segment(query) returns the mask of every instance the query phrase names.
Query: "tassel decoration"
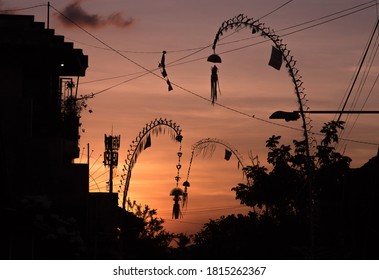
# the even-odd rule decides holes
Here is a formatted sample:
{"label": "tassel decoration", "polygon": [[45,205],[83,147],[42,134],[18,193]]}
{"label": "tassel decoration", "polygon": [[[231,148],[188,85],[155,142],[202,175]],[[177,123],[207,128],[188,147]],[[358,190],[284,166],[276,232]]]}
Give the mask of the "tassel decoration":
{"label": "tassel decoration", "polygon": [[218,92],[219,90],[221,95],[220,86],[218,82],[218,73],[217,75],[218,69],[216,65],[212,67],[211,82],[211,96],[212,104],[213,106],[216,100],[217,102],[217,96]]}
{"label": "tassel decoration", "polygon": [[[211,101],[213,106],[216,100],[217,102],[218,91],[221,93],[219,86],[218,75],[218,68],[214,65],[211,69]],[[217,63],[221,63],[222,61],[220,56],[215,53],[213,53],[213,54],[209,56],[207,60],[208,62]]]}
{"label": "tassel decoration", "polygon": [[187,208],[188,202],[188,194],[189,193],[185,192],[183,194],[182,206],[183,208]]}
{"label": "tassel decoration", "polygon": [[187,181],[186,180],[183,184],[184,188],[184,191],[182,197],[182,208],[187,208],[188,204],[188,193],[187,188],[190,187],[190,183]]}
{"label": "tassel decoration", "polygon": [[185,186],[184,191],[182,197],[182,208],[187,208],[188,202],[188,197],[187,186]]}
{"label": "tassel decoration", "polygon": [[179,202],[181,200],[181,196],[183,196],[183,190],[180,188],[176,187],[171,191],[170,195],[173,196],[174,203],[173,207],[172,218],[179,219],[177,218],[181,217],[180,205]]}
{"label": "tassel decoration", "polygon": [[[211,70],[211,97],[212,105],[214,105],[214,102],[217,101],[218,91],[221,91],[219,90],[218,73],[218,68],[215,66],[213,66]],[[220,93],[221,95],[221,92]]]}
{"label": "tassel decoration", "polygon": [[174,219],[178,219],[180,215],[180,206],[177,200],[175,200],[175,204],[173,206],[172,218]]}

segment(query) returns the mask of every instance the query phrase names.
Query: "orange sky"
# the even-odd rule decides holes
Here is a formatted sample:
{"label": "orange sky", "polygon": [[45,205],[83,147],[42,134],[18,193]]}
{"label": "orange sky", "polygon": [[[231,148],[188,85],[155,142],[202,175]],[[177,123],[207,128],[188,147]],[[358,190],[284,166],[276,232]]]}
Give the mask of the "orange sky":
{"label": "orange sky", "polygon": [[[83,20],[75,19],[88,33],[74,26],[66,26],[58,19],[56,10],[50,9],[50,27],[80,48],[89,56],[89,66],[85,78],[80,79],[79,94],[95,93],[134,77],[145,70],[131,62],[131,60],[148,69],[156,69],[160,60],[162,51],[166,49],[166,64],[184,58],[181,64],[167,69],[169,79],[174,83],[205,98],[210,98],[210,69],[212,65],[205,60],[212,52],[211,47],[196,51],[211,44],[218,29],[223,21],[242,13],[255,19],[262,18],[261,22],[277,31],[296,60],[310,108],[314,110],[337,110],[342,102],[378,17],[375,1],[339,0],[284,1],[279,0],[193,1],[133,1],[117,0],[103,1],[84,0],[80,1],[50,1],[51,5],[62,13],[71,2]],[[83,152],[89,142],[91,149],[91,170],[101,190],[105,191],[104,179],[106,168],[94,164],[104,148],[104,133],[121,134],[120,162],[124,160],[131,142],[146,124],[159,117],[170,119],[180,125],[183,135],[181,184],[187,173],[192,145],[199,140],[207,137],[221,139],[236,147],[249,165],[249,152],[258,156],[261,164],[265,164],[266,154],[265,141],[273,134],[282,135],[283,143],[289,144],[294,139],[302,140],[302,132],[275,125],[287,125],[300,129],[301,121],[288,123],[276,120],[271,124],[216,106],[177,87],[168,93],[166,82],[149,73],[99,94],[87,102],[93,113],[83,112],[82,120],[84,132],[80,142]],[[191,171],[188,207],[182,220],[171,220],[172,199],[168,194],[175,184],[178,145],[167,135],[152,136],[152,146],[141,154],[133,170],[129,193],[131,199],[159,210],[158,214],[166,220],[166,228],[171,231],[193,233],[210,219],[231,213],[247,212],[247,208],[241,206],[230,189],[244,180],[241,170],[237,170],[237,160],[233,157],[228,161],[223,160],[224,147],[218,146],[212,158],[195,157]],[[272,42],[263,42],[262,37],[252,35],[248,28],[235,33],[226,32],[217,47],[217,52],[222,54],[223,63],[218,66],[221,91],[219,102],[236,110],[266,120],[272,112],[279,110],[297,110],[298,106],[292,82],[284,66],[278,71],[268,66]],[[337,148],[353,159],[352,166],[358,167],[377,154],[378,133],[377,115],[361,115],[354,125],[354,115],[348,123],[344,138],[371,144],[343,141]],[[360,94],[355,89],[350,99],[358,104],[353,109],[360,110],[366,98],[365,110],[379,110],[378,86],[374,84],[378,74],[379,62],[372,52],[378,45],[375,37],[356,86],[360,85],[363,74],[369,73]],[[47,3],[27,0],[6,1],[1,0],[0,9],[18,9]],[[15,12],[19,14],[34,14],[37,21],[46,21],[46,6]],[[324,122],[332,119],[334,115],[312,115],[312,132],[318,132]],[[118,50],[123,56],[109,49],[97,39]],[[324,17],[359,5],[362,6],[328,17]],[[119,176],[115,178],[115,190],[118,189]],[[319,25],[318,24],[340,16],[341,18]],[[95,185],[90,190],[99,191]],[[273,11],[285,3],[279,10]],[[117,173],[121,172],[121,163]]]}

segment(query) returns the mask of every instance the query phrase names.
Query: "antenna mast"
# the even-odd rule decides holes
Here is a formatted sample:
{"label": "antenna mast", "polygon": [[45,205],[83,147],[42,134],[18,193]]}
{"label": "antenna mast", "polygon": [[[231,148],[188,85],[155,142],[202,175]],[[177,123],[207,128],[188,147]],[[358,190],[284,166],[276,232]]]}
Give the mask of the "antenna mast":
{"label": "antenna mast", "polygon": [[120,145],[120,135],[116,136],[110,135],[109,136],[105,135],[104,139],[105,141],[104,164],[105,166],[109,166],[110,167],[109,180],[109,192],[112,193],[113,191],[113,168],[118,166],[118,152]]}
{"label": "antenna mast", "polygon": [[48,2],[47,5],[47,29],[49,29],[50,23],[50,2]]}

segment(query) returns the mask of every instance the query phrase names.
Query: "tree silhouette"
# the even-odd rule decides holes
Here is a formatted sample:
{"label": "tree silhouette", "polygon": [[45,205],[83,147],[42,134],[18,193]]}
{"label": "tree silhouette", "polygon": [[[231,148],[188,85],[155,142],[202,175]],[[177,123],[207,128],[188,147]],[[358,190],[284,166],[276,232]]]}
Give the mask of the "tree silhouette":
{"label": "tree silhouette", "polygon": [[[280,144],[280,136],[272,136],[265,142],[268,149],[267,162],[272,165],[271,171],[267,168],[258,164],[244,167],[249,181],[246,185],[241,183],[232,189],[242,204],[251,207],[255,210],[247,215],[232,215],[211,221],[204,225],[203,229],[195,235],[194,241],[199,258],[221,258],[238,259],[242,258],[265,259],[299,259],[312,257],[322,259],[372,258],[374,249],[370,248],[369,242],[379,248],[379,243],[373,236],[375,222],[369,222],[370,226],[365,226],[367,236],[371,237],[370,241],[364,242],[365,250],[357,245],[362,243],[357,235],[363,221],[368,221],[365,216],[351,210],[356,206],[361,206],[364,199],[371,194],[378,198],[378,191],[361,175],[372,178],[368,170],[375,170],[379,165],[377,161],[372,160],[371,169],[363,167],[357,170],[351,170],[350,165],[351,159],[335,150],[335,144],[339,142],[338,131],[343,129],[343,121],[332,121],[324,124],[321,130],[324,136],[317,148],[313,157],[307,159],[303,141],[293,141],[293,146]],[[313,207],[314,237],[314,252],[310,256],[309,229],[309,207]],[[307,184],[312,184],[310,200],[307,192]],[[355,184],[360,181],[363,187],[357,191]],[[371,217],[377,217],[378,211],[370,211]],[[373,206],[371,210],[377,209]]]}
{"label": "tree silhouette", "polygon": [[172,233],[166,231],[163,226],[164,220],[157,217],[157,209],[151,209],[148,205],[144,205],[133,203],[133,206],[128,200],[128,204],[132,207],[131,212],[126,211],[121,208],[119,210],[121,214],[120,217],[120,233],[121,231],[120,239],[122,250],[122,258],[131,259],[167,259],[170,252],[169,246],[174,237]]}
{"label": "tree silhouette", "polygon": [[171,254],[170,258],[173,259],[192,259],[194,258],[193,253],[193,235],[189,235],[184,233],[178,233],[180,234],[175,234],[174,239],[172,240],[174,240],[176,244],[176,248],[172,248],[171,250]]}
{"label": "tree silhouette", "polygon": [[267,158],[267,162],[273,166],[272,171],[269,173],[267,167],[256,165],[246,167],[246,173],[252,184],[240,184],[232,189],[236,194],[236,198],[242,201],[241,203],[251,207],[255,206],[264,210],[265,214],[280,220],[283,216],[305,214],[306,206],[306,192],[305,185],[307,179],[312,180],[313,188],[313,196],[318,197],[321,191],[325,192],[328,189],[335,187],[341,183],[342,179],[349,168],[351,159],[338,153],[332,145],[338,142],[338,130],[343,128],[343,121],[332,121],[325,124],[321,131],[324,135],[320,145],[318,145],[314,158],[311,158],[313,178],[307,178],[306,168],[306,162],[303,141],[293,141],[295,148],[293,154],[291,146],[280,144],[280,136],[272,136],[266,142],[266,146],[269,150]]}
{"label": "tree silhouette", "polygon": [[207,224],[205,224],[202,230],[195,234],[194,240],[195,246],[193,249],[194,256],[199,259],[299,259],[303,258],[301,250],[299,249],[304,240],[304,234],[303,230],[295,220],[287,220],[287,226],[293,230],[290,233],[283,225],[276,222],[270,217],[265,215],[261,216],[254,212],[250,212],[246,215],[231,215],[214,220],[210,220]]}
{"label": "tree silhouette", "polygon": [[87,250],[84,240],[77,221],[74,217],[62,215],[54,206],[54,204],[48,196],[44,195],[27,195],[19,198],[13,205],[12,210],[5,214],[5,224],[2,220],[3,226],[3,232],[8,233],[10,241],[7,247],[2,249],[0,255],[2,259],[54,259],[58,260],[71,259],[79,259],[86,258]]}
{"label": "tree silhouette", "polygon": [[299,212],[304,211],[305,190],[304,189],[304,165],[298,163],[300,155],[299,150],[295,150],[295,155],[291,155],[291,147],[286,145],[280,145],[279,141],[281,137],[273,135],[266,142],[266,146],[269,150],[267,160],[267,162],[273,165],[273,169],[270,173],[266,167],[257,165],[247,166],[245,170],[251,184],[244,184],[240,183],[237,187],[231,189],[236,192],[236,198],[242,201],[241,203],[251,207],[257,207],[262,210],[266,215],[279,220],[285,216],[298,214]]}
{"label": "tree silhouette", "polygon": [[192,239],[192,235],[188,235],[184,233],[180,233],[175,235],[175,241],[177,244],[178,248],[183,249],[190,245]]}

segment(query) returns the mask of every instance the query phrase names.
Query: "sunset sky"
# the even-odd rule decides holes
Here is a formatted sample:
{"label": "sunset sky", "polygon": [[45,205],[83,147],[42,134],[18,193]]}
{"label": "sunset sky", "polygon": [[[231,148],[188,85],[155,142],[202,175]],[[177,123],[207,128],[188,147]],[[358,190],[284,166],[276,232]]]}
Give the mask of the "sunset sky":
{"label": "sunset sky", "polygon": [[[310,0],[306,1],[266,0],[203,1],[197,0],[186,1],[164,0],[156,1],[96,0],[52,1],[50,11],[50,28],[89,55],[89,67],[84,78],[80,78],[79,95],[96,94],[88,103],[88,109],[82,113],[83,132],[80,141],[83,157],[77,161],[85,162],[88,142],[92,151],[90,159],[91,172],[101,190],[105,192],[106,168],[101,166],[102,158],[98,159],[104,148],[104,134],[121,134],[120,161],[113,189],[118,190],[121,171],[129,146],[145,125],[157,118],[167,118],[179,125],[183,132],[180,186],[186,178],[193,143],[205,138],[218,138],[232,145],[243,157],[245,164],[252,164],[249,155],[257,156],[261,165],[267,165],[265,142],[272,134],[281,135],[284,144],[291,144],[293,139],[302,140],[301,122],[288,122],[268,119],[272,112],[279,110],[290,111],[299,110],[293,83],[284,66],[278,71],[268,65],[272,43],[261,36],[253,35],[248,27],[237,32],[229,29],[221,38],[216,50],[224,61],[218,66],[221,92],[218,101],[223,106],[211,105],[210,99],[210,77],[212,64],[205,60],[212,52],[211,45],[222,22],[242,13],[251,18],[258,19],[282,38],[296,61],[311,110],[338,110],[345,99],[378,18],[378,8],[376,1],[360,0]],[[245,213],[249,209],[240,205],[230,188],[245,181],[235,156],[225,162],[223,146],[217,145],[214,155],[210,158],[194,157],[190,175],[189,202],[181,220],[171,220],[172,200],[169,194],[175,184],[178,144],[167,135],[152,136],[152,146],[143,151],[133,169],[129,192],[129,198],[158,210],[158,215],[166,220],[165,225],[168,231],[193,233],[199,230],[206,221],[232,213]],[[359,167],[377,154],[379,141],[378,115],[354,115],[349,118],[338,151],[352,158],[352,167]],[[379,44],[377,31],[346,107],[349,110],[379,110],[378,79],[379,59],[375,57]],[[47,22],[47,1],[13,0],[0,0],[0,10],[9,10],[17,14],[34,15],[36,21]],[[146,71],[150,69],[160,76],[157,68],[163,50],[167,51],[166,58],[166,70],[174,89],[170,93],[164,80]],[[336,118],[335,115],[312,115],[312,132],[318,133],[323,123]],[[62,13],[78,25],[65,21],[58,13]],[[95,184],[91,183],[91,191],[99,191]],[[313,135],[316,141],[320,142],[320,135]]]}

